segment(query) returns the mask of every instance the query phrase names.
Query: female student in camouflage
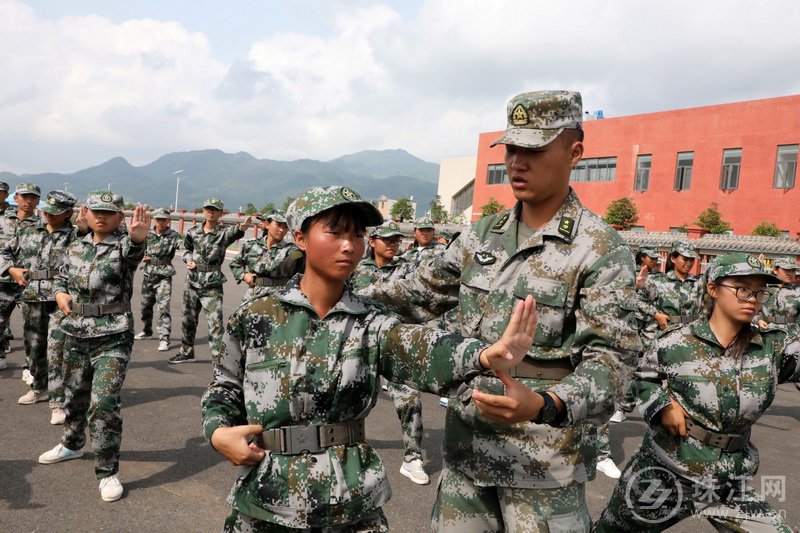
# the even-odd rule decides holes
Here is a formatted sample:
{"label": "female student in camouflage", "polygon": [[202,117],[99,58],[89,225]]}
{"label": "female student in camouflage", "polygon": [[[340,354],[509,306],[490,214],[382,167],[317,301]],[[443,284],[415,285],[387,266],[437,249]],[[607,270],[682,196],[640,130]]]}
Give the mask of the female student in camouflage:
{"label": "female student in camouflage", "polygon": [[778,383],[797,380],[800,366],[800,340],[779,329],[757,329],[751,322],[762,303],[770,297],[765,284],[773,279],[756,256],[738,253],[717,257],[709,266],[705,276],[707,316],[660,336],[644,357],[634,375],[640,410],[649,427],[641,446],[631,459],[596,527],[596,531],[661,531],[690,516],[703,515],[719,530],[756,532],[791,531],[774,509],[747,484],[758,470],[758,451],[750,441],[751,428],[773,401]]}
{"label": "female student in camouflage", "polygon": [[360,299],[345,286],[363,252],[365,226],[383,221],[376,208],[345,187],[317,187],[304,192],[290,207],[286,217],[298,245],[306,254],[306,271],[283,287],[241,305],[230,318],[220,359],[215,362],[213,380],[202,400],[204,433],[216,450],[234,464],[244,465],[228,499],[234,510],[225,524],[225,531],[287,531],[320,527],[327,531],[389,531],[381,506],[390,498],[390,490],[382,462],[364,437],[364,420],[377,400],[380,375],[394,381],[412,383],[426,390],[439,391],[453,386],[486,367],[502,372],[518,362],[531,344],[536,322],[535,304],[531,296],[517,306],[508,329],[494,345],[420,326],[404,325],[375,304]]}
{"label": "female student in camouflage", "polygon": [[50,464],[80,457],[85,443],[85,430],[88,423],[101,497],[104,501],[115,501],[122,497],[123,490],[118,473],[122,426],[120,394],[133,346],[133,316],[129,307],[133,289],[133,275],[144,254],[144,244],[151,220],[144,205],[134,210],[128,236],[117,230],[124,219],[122,197],[105,189],[89,193],[86,203],[88,224],[92,232],[70,244],[62,258],[54,284],[55,301],[65,316],[59,324],[65,335],[65,404],[66,418],[61,443],[39,456],[39,463]]}

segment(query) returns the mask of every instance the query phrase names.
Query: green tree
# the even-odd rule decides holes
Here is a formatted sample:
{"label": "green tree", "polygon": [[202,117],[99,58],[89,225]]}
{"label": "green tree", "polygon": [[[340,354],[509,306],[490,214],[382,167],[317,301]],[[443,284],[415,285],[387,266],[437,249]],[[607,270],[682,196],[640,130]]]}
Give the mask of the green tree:
{"label": "green tree", "polygon": [[289,206],[295,199],[294,197],[288,196],[284,201],[283,205],[282,206],[282,210],[285,211],[287,210]]}
{"label": "green tree", "polygon": [[505,207],[497,201],[494,197],[490,197],[488,202],[481,207],[481,218],[497,213],[505,209]]}
{"label": "green tree", "polygon": [[445,223],[448,218],[448,214],[445,208],[441,202],[440,196],[436,195],[435,199],[430,202],[430,207],[429,212],[430,216],[434,221],[436,223]]}
{"label": "green tree", "polygon": [[731,230],[731,225],[722,219],[722,215],[716,203],[711,203],[709,207],[703,211],[698,216],[698,220],[694,223],[701,228],[705,229],[712,234],[724,234]]}
{"label": "green tree", "polygon": [[249,215],[254,215],[257,213],[257,209],[255,205],[252,203],[247,203],[247,205],[244,211],[244,214]]}
{"label": "green tree", "polygon": [[274,211],[275,211],[276,208],[274,203],[273,202],[269,202],[263,206],[261,210],[261,213],[268,213]]}
{"label": "green tree", "polygon": [[414,215],[414,209],[411,200],[407,198],[401,198],[394,202],[390,210],[390,219],[404,221],[413,219]]}
{"label": "green tree", "polygon": [[617,226],[624,230],[630,230],[638,221],[638,208],[631,198],[623,197],[609,203],[604,219],[607,224]]}
{"label": "green tree", "polygon": [[752,232],[752,235],[761,236],[781,237],[783,233],[778,226],[772,223],[765,221],[763,221],[756,225]]}

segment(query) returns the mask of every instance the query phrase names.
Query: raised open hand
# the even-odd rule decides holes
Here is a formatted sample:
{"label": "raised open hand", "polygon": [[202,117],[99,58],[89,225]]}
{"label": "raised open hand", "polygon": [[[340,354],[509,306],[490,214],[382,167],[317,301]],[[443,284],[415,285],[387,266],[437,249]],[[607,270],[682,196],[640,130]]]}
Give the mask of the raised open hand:
{"label": "raised open hand", "polygon": [[482,352],[480,356],[481,365],[485,368],[490,368],[496,371],[504,371],[517,365],[531,348],[538,319],[535,300],[530,294],[525,300],[517,304],[507,327],[500,339]]}

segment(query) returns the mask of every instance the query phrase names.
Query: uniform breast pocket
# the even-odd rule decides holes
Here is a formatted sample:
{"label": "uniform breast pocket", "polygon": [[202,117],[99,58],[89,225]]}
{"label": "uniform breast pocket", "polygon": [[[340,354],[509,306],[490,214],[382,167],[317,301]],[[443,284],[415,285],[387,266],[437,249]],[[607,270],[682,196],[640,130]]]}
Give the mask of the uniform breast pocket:
{"label": "uniform breast pocket", "polygon": [[741,368],[740,377],[741,388],[740,409],[744,413],[759,415],[771,404],[775,397],[778,381],[776,376],[777,371],[770,361],[765,358],[753,361],[745,361]]}
{"label": "uniform breast pocket", "polygon": [[275,356],[266,352],[261,348],[251,348],[246,351],[247,362],[243,382],[245,402],[250,420],[261,419],[265,412],[273,412],[280,408],[281,404],[286,404],[289,396],[289,375],[290,363],[289,359]]}
{"label": "uniform breast pocket", "polygon": [[467,332],[476,332],[488,304],[488,299],[495,274],[487,267],[472,263],[465,270],[462,274],[459,298],[459,311],[461,322]]}
{"label": "uniform breast pocket", "polygon": [[514,297],[524,300],[529,294],[535,298],[538,315],[538,322],[534,341],[534,345],[545,346],[561,346],[563,337],[565,317],[565,307],[568,293],[567,284],[561,281],[543,278],[534,278],[526,277],[518,280],[515,286]]}

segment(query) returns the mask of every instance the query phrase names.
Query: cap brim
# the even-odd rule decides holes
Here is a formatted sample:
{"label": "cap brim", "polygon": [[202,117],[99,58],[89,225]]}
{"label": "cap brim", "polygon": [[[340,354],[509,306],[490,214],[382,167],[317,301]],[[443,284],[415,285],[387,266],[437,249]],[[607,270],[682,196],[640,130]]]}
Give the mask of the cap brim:
{"label": "cap brim", "polygon": [[375,206],[368,202],[363,201],[349,202],[354,207],[361,210],[365,217],[366,226],[378,226],[384,223],[383,215],[380,212]]}
{"label": "cap brim", "polygon": [[52,215],[59,215],[64,213],[73,208],[69,208],[60,209],[52,207],[46,206],[41,209],[44,213]]}
{"label": "cap brim", "polygon": [[94,211],[108,211],[121,213],[123,211],[119,207],[112,204],[97,204],[95,205],[87,205],[87,209]]}
{"label": "cap brim", "polygon": [[552,129],[514,128],[508,130],[489,147],[493,147],[499,144],[518,146],[528,148],[536,148],[544,146],[552,142],[566,128]]}
{"label": "cap brim", "polygon": [[757,271],[752,271],[726,274],[725,276],[721,276],[713,279],[715,280],[726,277],[736,277],[755,276],[759,276],[765,278],[767,284],[776,283],[783,283],[778,277],[773,274],[759,270]]}

